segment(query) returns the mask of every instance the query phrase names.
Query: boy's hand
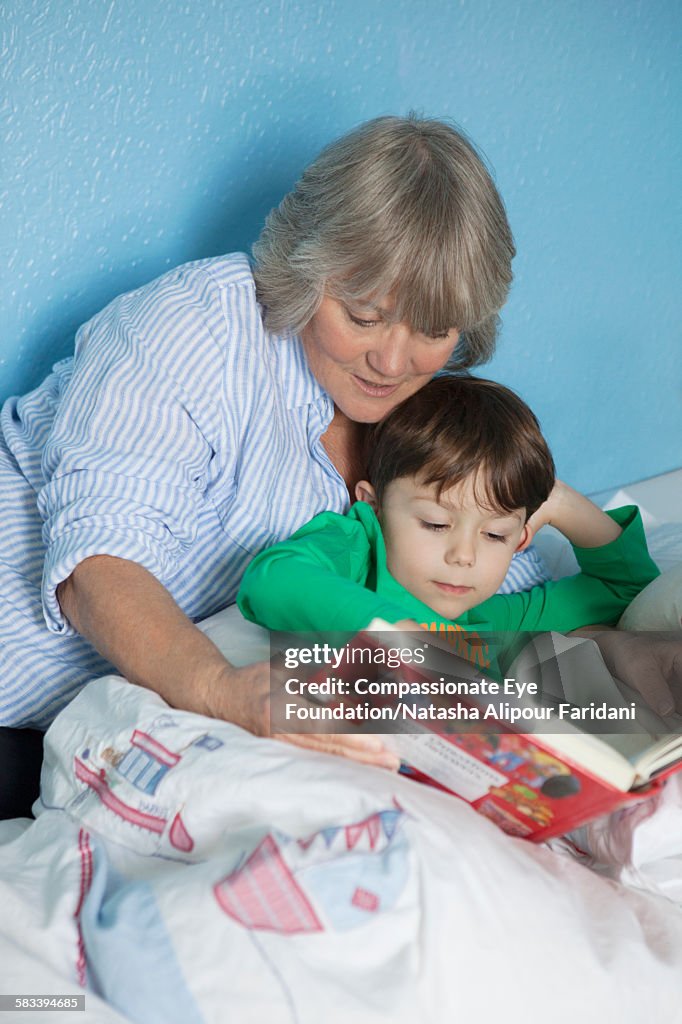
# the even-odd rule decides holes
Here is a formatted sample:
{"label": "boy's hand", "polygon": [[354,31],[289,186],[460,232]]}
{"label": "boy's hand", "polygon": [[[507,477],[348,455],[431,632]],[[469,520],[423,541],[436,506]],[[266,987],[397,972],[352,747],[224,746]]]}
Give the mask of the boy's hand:
{"label": "boy's hand", "polygon": [[398,621],[394,624],[396,628],[404,632],[411,633],[424,631],[424,628],[414,620],[408,619]]}
{"label": "boy's hand", "polygon": [[660,715],[664,716],[675,711],[682,714],[682,638],[679,634],[653,631],[645,632],[633,632],[609,629],[597,632],[577,632],[596,641],[606,665],[614,676],[640,693],[647,704]]}
{"label": "boy's hand", "polygon": [[557,480],[552,491],[547,500],[528,520],[527,525],[534,534],[544,525],[550,525],[561,531],[574,546],[588,548],[599,547],[612,542],[622,533],[621,528],[605,513],[587,498],[562,481]]}
{"label": "boy's hand", "polygon": [[562,498],[562,491],[565,486],[562,481],[557,480],[552,491],[547,499],[534,514],[528,518],[527,525],[531,530],[533,534],[537,533],[544,525],[553,525],[553,518],[556,518],[558,508],[560,507]]}

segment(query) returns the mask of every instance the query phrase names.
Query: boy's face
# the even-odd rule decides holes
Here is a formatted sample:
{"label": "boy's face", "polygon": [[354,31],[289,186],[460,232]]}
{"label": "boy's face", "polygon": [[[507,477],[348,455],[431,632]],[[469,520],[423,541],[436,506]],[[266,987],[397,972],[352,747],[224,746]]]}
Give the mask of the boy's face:
{"label": "boy's face", "polygon": [[445,618],[453,619],[495,594],[504,579],[515,551],[521,550],[530,542],[531,532],[527,526],[525,510],[521,509],[510,514],[488,510],[477,503],[471,478],[437,496],[436,485],[425,485],[412,476],[393,480],[386,488],[381,507],[377,509],[373,488],[365,482],[358,485],[356,496],[374,506],[381,524],[387,553],[387,565],[392,576],[416,597]]}

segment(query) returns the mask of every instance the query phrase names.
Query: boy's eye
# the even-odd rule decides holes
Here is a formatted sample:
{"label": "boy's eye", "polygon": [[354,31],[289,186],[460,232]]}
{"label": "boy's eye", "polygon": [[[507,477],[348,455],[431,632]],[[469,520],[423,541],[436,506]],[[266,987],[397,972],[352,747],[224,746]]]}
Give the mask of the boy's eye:
{"label": "boy's eye", "polygon": [[485,535],[492,541],[505,543],[507,539],[506,536],[489,532],[488,531]]}
{"label": "boy's eye", "polygon": [[442,531],[448,528],[448,524],[444,523],[433,522],[420,519],[420,526],[425,529],[438,532]]}

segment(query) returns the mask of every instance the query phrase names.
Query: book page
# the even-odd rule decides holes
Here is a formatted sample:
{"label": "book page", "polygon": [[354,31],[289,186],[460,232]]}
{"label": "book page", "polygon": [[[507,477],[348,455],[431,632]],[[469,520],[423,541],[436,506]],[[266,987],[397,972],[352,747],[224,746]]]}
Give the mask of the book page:
{"label": "book page", "polygon": [[407,763],[417,766],[421,772],[466,800],[472,802],[484,797],[493,786],[504,786],[508,780],[506,776],[448,741],[428,732],[421,734],[395,734],[384,736],[386,745]]}
{"label": "book page", "polygon": [[[575,747],[575,756],[585,760],[586,766],[596,768],[598,763],[603,767],[605,752],[599,753],[599,744],[605,744],[614,755],[627,761],[633,772],[632,782],[643,781],[656,771],[682,757],[682,716],[675,714],[663,719],[647,706],[638,692],[611,676],[594,641],[550,632],[535,636],[516,659],[508,672],[526,680],[532,678],[538,682],[543,704],[564,700],[579,706],[587,706],[590,702],[607,704],[610,708],[626,708],[636,705],[636,721],[619,721],[603,732],[592,728],[585,732],[578,727],[584,737]],[[561,736],[547,736],[557,749],[569,755],[575,742],[572,736],[564,732]],[[618,771],[618,782],[611,776],[613,783],[622,786],[626,774]]]}

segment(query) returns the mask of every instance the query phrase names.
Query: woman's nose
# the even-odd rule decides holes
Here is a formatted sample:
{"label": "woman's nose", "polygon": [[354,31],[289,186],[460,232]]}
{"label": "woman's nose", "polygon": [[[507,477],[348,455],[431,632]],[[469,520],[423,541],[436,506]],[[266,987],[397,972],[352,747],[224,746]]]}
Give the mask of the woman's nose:
{"label": "woman's nose", "polygon": [[366,358],[371,368],[383,377],[393,379],[400,378],[408,371],[410,360],[411,332],[408,327],[402,324],[393,324],[375,338]]}

